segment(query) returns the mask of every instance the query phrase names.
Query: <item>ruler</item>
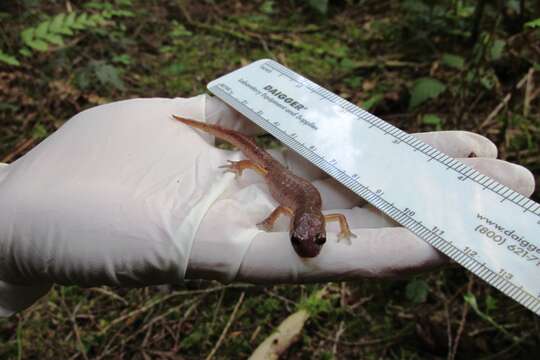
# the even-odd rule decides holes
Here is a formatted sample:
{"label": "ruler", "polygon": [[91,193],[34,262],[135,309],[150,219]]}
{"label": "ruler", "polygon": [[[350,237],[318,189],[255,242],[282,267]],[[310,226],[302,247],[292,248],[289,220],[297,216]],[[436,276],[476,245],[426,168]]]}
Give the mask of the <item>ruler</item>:
{"label": "ruler", "polygon": [[208,83],[208,89],[228,104],[393,219],[476,275],[540,316],[540,204],[533,201],[441,152],[276,62],[264,58]]}

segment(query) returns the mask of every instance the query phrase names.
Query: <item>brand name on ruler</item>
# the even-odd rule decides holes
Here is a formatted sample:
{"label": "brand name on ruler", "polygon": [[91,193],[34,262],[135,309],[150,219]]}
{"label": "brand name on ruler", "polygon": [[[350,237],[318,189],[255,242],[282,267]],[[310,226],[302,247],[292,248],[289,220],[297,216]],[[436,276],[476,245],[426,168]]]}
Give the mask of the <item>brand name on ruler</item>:
{"label": "brand name on ruler", "polygon": [[266,85],[263,89],[267,91],[268,91],[268,93],[273,95],[296,110],[301,110],[306,109],[306,106],[297,101],[293,98],[282,92],[276,88],[275,88],[271,85]]}

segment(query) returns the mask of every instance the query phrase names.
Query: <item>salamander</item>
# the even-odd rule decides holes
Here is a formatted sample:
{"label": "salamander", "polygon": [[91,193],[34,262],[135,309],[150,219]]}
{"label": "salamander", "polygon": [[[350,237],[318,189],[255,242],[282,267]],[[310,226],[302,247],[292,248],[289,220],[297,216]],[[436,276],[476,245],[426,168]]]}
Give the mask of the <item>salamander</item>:
{"label": "salamander", "polygon": [[339,221],[340,231],[337,239],[357,237],[350,230],[344,215],[336,213],[324,215],[322,211],[322,200],[319,192],[309,181],[294,174],[259,146],[249,137],[239,132],[194,120],[172,115],[177,120],[189,126],[206,132],[235,146],[246,156],[248,160],[228,161],[229,165],[220,166],[240,177],[244,169],[250,169],[254,170],[263,176],[273,197],[279,204],[270,215],[256,226],[266,231],[271,231],[276,220],[283,214],[290,216],[291,220],[290,227],[290,241],[297,254],[301,257],[310,258],[318,255],[326,241],[325,223],[329,221]]}

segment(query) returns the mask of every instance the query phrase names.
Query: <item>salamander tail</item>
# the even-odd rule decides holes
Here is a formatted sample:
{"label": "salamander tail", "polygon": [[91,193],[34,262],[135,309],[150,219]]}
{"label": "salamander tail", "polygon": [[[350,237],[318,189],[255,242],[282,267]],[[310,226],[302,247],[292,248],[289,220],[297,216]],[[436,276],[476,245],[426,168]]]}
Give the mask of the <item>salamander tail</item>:
{"label": "salamander tail", "polygon": [[207,132],[211,132],[211,130],[216,128],[215,124],[214,126],[198,121],[178,116],[173,114],[172,117],[177,120],[187,125]]}

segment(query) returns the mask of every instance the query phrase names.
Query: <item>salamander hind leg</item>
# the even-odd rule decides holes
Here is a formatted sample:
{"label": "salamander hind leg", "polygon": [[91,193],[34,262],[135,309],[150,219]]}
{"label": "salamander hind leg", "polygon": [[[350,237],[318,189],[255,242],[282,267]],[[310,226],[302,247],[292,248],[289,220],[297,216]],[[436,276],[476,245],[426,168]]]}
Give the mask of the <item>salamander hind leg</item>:
{"label": "salamander hind leg", "polygon": [[250,160],[246,160],[234,161],[229,160],[227,165],[220,166],[220,168],[225,168],[225,172],[231,172],[235,174],[237,178],[242,175],[243,170],[248,169],[252,169],[264,176],[267,174],[267,170],[262,167],[254,162]]}
{"label": "salamander hind leg", "polygon": [[263,230],[267,231],[271,231],[273,227],[274,224],[281,214],[286,214],[290,216],[294,215],[293,214],[293,211],[287,207],[281,206],[276,207],[269,216],[261,222],[257,224],[257,227]]}
{"label": "salamander hind leg", "polygon": [[347,239],[350,243],[350,239],[356,237],[356,235],[350,231],[346,218],[343,214],[329,214],[324,216],[326,222],[334,221],[338,221],[340,226],[340,231],[338,234],[338,241],[342,239]]}

